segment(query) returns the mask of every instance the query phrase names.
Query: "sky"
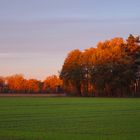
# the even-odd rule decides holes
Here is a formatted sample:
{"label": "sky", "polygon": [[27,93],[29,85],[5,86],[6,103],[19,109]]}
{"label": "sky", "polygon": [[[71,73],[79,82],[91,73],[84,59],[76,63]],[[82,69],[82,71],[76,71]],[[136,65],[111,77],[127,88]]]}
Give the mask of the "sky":
{"label": "sky", "polygon": [[15,74],[23,74],[27,78],[34,78],[44,80],[47,76],[55,74],[57,75],[61,69],[64,61],[68,53],[69,52],[74,49],[78,49],[83,50],[90,47],[96,47],[97,42],[116,37],[120,37],[127,38],[129,34],[140,35],[140,0],[0,0],[0,76],[7,76]]}

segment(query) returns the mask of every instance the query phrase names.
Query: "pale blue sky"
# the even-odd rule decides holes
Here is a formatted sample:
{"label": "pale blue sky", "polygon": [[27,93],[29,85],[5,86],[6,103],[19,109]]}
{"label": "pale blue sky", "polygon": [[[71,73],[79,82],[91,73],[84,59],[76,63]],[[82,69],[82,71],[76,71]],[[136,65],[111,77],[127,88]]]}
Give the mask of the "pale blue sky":
{"label": "pale blue sky", "polygon": [[24,74],[26,78],[32,77],[40,79],[43,79],[47,76],[53,74],[58,74],[59,69],[60,70],[65,58],[70,50],[78,48],[78,49],[82,50],[96,45],[98,41],[103,41],[115,37],[123,37],[125,38],[131,33],[135,35],[140,35],[140,0],[0,0],[0,75],[6,76],[7,75],[11,75],[16,73],[20,73]]}

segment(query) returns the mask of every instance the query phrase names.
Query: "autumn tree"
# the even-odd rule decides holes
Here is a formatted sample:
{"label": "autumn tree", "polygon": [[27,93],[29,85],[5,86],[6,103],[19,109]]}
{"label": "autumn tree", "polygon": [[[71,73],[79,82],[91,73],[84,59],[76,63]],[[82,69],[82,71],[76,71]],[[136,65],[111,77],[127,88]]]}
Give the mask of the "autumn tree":
{"label": "autumn tree", "polygon": [[114,74],[118,72],[119,74],[119,71],[117,71],[118,66],[119,68],[121,58],[124,56],[124,47],[123,49],[124,42],[122,38],[113,38],[115,39],[104,41],[106,42],[100,42],[97,46],[97,54],[96,56],[97,58],[93,68],[91,70],[91,80],[94,85],[95,85],[96,89],[95,93],[97,97],[98,96],[110,96],[114,93],[111,93],[115,90],[113,87],[112,83],[116,81],[111,81],[116,78]]}
{"label": "autumn tree", "polygon": [[65,91],[66,90],[71,92],[75,92],[75,95],[81,96],[81,85],[83,78],[81,61],[81,56],[82,52],[79,50],[74,50],[70,52],[65,60],[64,65],[62,67],[61,74],[60,72],[60,77],[64,82]]}
{"label": "autumn tree", "polygon": [[43,82],[43,91],[46,92],[54,92],[52,93],[56,92],[60,92],[60,91],[62,87],[62,81],[58,76],[54,75],[50,76],[48,76]]}
{"label": "autumn tree", "polygon": [[24,92],[25,88],[25,80],[23,76],[24,75],[18,74],[15,75],[7,77],[7,82],[10,92]]}
{"label": "autumn tree", "polygon": [[126,53],[130,58],[131,56],[132,62],[131,69],[135,75],[135,82],[133,82],[134,92],[134,97],[135,95],[138,96],[136,95],[140,96],[140,43],[139,45],[140,41],[140,38],[138,37],[134,37],[134,36],[130,34],[130,35],[127,40],[126,45]]}
{"label": "autumn tree", "polygon": [[2,77],[0,77],[0,93],[3,92],[4,87],[5,83],[4,78]]}
{"label": "autumn tree", "polygon": [[27,93],[39,93],[40,91],[40,81],[39,81],[35,79],[30,79],[26,81],[26,87],[25,88]]}
{"label": "autumn tree", "polygon": [[92,68],[95,64],[96,60],[96,49],[94,48],[91,48],[84,50],[81,55],[81,60],[80,64],[81,62],[82,76],[83,76],[82,83],[82,95],[86,96],[90,96],[91,95],[92,97],[93,91],[93,84],[91,84],[91,77],[90,72]]}

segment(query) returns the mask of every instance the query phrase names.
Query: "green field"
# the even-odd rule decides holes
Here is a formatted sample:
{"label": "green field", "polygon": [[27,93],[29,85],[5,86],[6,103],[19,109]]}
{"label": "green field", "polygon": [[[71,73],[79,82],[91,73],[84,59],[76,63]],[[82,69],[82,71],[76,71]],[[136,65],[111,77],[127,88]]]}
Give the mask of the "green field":
{"label": "green field", "polygon": [[0,140],[97,140],[131,140],[140,140],[140,99],[132,98],[70,98],[57,98],[27,97],[0,97]]}

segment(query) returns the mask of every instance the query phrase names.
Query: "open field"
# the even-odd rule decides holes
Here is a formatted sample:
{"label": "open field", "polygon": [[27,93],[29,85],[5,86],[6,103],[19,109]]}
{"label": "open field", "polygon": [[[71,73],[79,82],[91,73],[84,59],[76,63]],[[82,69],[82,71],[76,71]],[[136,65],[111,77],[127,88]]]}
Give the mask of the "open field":
{"label": "open field", "polygon": [[66,97],[54,98],[50,98],[38,97],[40,98],[32,97],[0,97],[0,140],[94,140],[140,140],[140,99],[132,98],[71,98]]}

